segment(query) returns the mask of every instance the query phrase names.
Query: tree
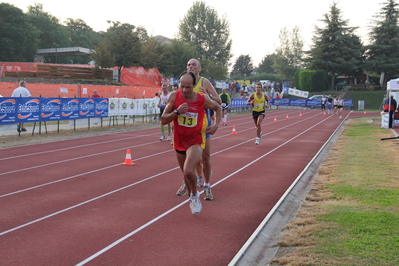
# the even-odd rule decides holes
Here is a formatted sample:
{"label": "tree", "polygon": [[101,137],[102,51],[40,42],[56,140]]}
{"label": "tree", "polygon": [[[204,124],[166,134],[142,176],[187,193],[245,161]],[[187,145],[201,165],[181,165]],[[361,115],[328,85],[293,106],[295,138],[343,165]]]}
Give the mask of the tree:
{"label": "tree", "polygon": [[166,76],[177,77],[186,69],[187,63],[190,59],[194,58],[198,58],[197,53],[195,46],[176,39],[173,39],[171,44],[165,46],[165,55],[163,61],[159,70],[162,73]]}
{"label": "tree", "polygon": [[228,71],[228,68],[220,65],[211,60],[203,60],[201,63],[201,69],[202,67],[201,76],[203,76],[209,78],[212,84],[213,79],[214,80],[222,80],[226,79]]}
{"label": "tree", "polygon": [[114,22],[108,21],[108,23],[112,23],[111,27],[107,29],[106,36],[106,40],[107,46],[109,50],[115,59],[115,64],[118,68],[118,82],[120,78],[120,74],[122,67],[140,66],[141,50],[141,44],[137,32],[135,32],[135,26],[126,23]]}
{"label": "tree", "polygon": [[285,27],[280,30],[279,38],[280,42],[280,46],[276,48],[276,55],[274,59],[273,69],[274,69],[280,78],[288,80],[293,80],[296,72],[302,68],[303,64],[303,42],[299,34],[300,30],[297,26],[293,28],[292,32],[289,32]]}
{"label": "tree", "polygon": [[199,56],[198,60],[202,61],[206,59],[211,60],[220,65],[227,67],[231,56],[231,50],[232,42],[229,38],[230,32],[230,25],[226,18],[219,18],[217,12],[212,8],[208,6],[203,2],[197,0],[189,10],[179,25],[178,39],[182,41],[189,43],[195,46]]}
{"label": "tree", "polygon": [[82,47],[92,49],[99,44],[99,43],[102,38],[101,34],[97,33],[82,20],[80,19],[76,19],[68,18],[65,22],[66,25],[69,32],[70,40],[70,45],[74,47]]}
{"label": "tree", "polygon": [[385,5],[376,16],[377,20],[374,20],[374,25],[369,34],[371,44],[366,47],[366,59],[364,67],[367,71],[378,73],[382,72],[385,73],[383,82],[381,85],[386,83],[386,81],[392,78],[396,78],[398,74],[399,64],[399,45],[398,4],[393,0],[388,0]]}
{"label": "tree", "polygon": [[163,60],[164,55],[165,57],[165,52],[164,48],[161,44],[161,43],[157,41],[153,38],[149,38],[143,43],[142,47],[141,64],[144,68],[154,68],[154,67],[159,69]]}
{"label": "tree", "polygon": [[69,47],[70,45],[69,36],[67,28],[59,23],[59,19],[46,12],[43,11],[43,5],[36,3],[32,6],[29,6],[27,14],[31,23],[39,30],[40,34],[39,38],[40,40],[39,44],[39,48],[52,48]]}
{"label": "tree", "polygon": [[109,50],[105,42],[106,41],[100,41],[100,43],[95,48],[92,54],[91,55],[92,60],[95,61],[96,66],[98,66],[102,71],[102,76],[104,80],[104,69],[107,68],[111,68],[115,66],[115,59]]}
{"label": "tree", "polygon": [[19,62],[33,61],[35,53],[36,54],[39,41],[39,33],[35,27],[30,23],[27,16],[23,13],[21,9],[7,3],[0,3],[0,16],[1,20],[0,27],[0,61]]}
{"label": "tree", "polygon": [[277,56],[274,52],[273,54],[266,55],[262,60],[256,70],[259,73],[275,73],[275,71],[273,67],[274,62]]}
{"label": "tree", "polygon": [[233,69],[231,73],[231,76],[240,77],[245,77],[250,76],[253,71],[253,67],[252,58],[248,55],[240,55],[237,59],[233,67]]}
{"label": "tree", "polygon": [[[324,19],[322,20],[326,25],[324,29],[316,27],[316,33],[313,38],[313,45],[309,53],[309,64],[308,69],[317,70],[325,70],[325,72],[333,77],[337,74],[352,76],[362,71],[361,67],[363,63],[363,46],[359,37],[354,34],[355,27],[347,27],[348,21],[341,18],[341,12],[334,1],[331,7],[329,14],[324,14]],[[334,78],[331,79],[330,89],[334,89]]]}

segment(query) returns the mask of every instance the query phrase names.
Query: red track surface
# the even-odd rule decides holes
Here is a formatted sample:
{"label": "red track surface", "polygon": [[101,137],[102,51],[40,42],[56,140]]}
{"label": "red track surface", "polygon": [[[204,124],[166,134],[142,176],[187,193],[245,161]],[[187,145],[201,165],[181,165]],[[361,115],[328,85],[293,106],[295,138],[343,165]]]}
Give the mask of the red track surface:
{"label": "red track surface", "polygon": [[[263,139],[260,145],[254,145],[255,131],[251,115],[229,118],[229,127],[220,126],[212,142],[213,176],[211,180],[215,199],[211,201],[202,200],[203,210],[197,215],[192,215],[189,209],[187,198],[174,195],[183,179],[170,143],[159,141],[159,129],[151,129],[6,149],[1,150],[0,161],[0,265],[75,265],[80,263],[91,265],[227,265],[286,190],[342,121],[336,116],[322,116],[319,110],[279,110],[268,112],[263,124]],[[131,150],[134,166],[122,166],[127,148]],[[344,111],[344,118],[363,114]],[[232,125],[236,127],[237,135],[231,135]],[[278,123],[272,123],[275,116]]]}

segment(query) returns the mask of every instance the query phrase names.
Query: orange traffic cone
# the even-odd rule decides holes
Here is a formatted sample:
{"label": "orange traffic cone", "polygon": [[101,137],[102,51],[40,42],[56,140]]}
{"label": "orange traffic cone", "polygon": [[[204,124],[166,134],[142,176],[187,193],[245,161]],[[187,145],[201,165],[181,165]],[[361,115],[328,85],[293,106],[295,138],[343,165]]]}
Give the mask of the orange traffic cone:
{"label": "orange traffic cone", "polygon": [[231,133],[231,135],[237,135],[236,128],[234,125]]}
{"label": "orange traffic cone", "polygon": [[326,116],[326,112],[323,112],[323,116]]}
{"label": "orange traffic cone", "polygon": [[364,115],[366,115],[366,111],[364,111]]}
{"label": "orange traffic cone", "polygon": [[134,165],[136,164],[132,162],[130,150],[129,148],[126,153],[126,155],[125,162],[121,164],[124,165]]}
{"label": "orange traffic cone", "polygon": [[275,116],[274,119],[273,123],[277,123],[277,120]]}
{"label": "orange traffic cone", "polygon": [[302,113],[300,113],[299,117],[302,117]]}
{"label": "orange traffic cone", "polygon": [[285,119],[288,120],[289,119],[288,114],[287,114]]}

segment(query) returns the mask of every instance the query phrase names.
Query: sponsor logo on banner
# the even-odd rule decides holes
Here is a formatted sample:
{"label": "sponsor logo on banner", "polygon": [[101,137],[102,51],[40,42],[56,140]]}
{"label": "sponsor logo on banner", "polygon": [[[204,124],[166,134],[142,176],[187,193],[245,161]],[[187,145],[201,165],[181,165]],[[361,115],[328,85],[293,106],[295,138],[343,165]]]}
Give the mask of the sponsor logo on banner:
{"label": "sponsor logo on banner", "polygon": [[42,98],[41,101],[41,121],[60,120],[61,116],[61,103],[60,99],[54,99]]}
{"label": "sponsor logo on banner", "polygon": [[37,98],[24,98],[22,97],[17,99],[17,121],[18,123],[33,122],[40,121],[40,100]]}
{"label": "sponsor logo on banner", "polygon": [[16,100],[12,98],[0,98],[5,100],[0,101],[0,119],[1,123],[15,123],[16,121]]}

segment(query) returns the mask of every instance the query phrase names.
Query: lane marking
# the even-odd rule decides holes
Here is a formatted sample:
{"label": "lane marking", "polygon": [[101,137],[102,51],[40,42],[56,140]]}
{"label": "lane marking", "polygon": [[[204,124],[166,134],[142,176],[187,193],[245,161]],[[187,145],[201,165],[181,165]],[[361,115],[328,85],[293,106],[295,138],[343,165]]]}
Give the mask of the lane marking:
{"label": "lane marking", "polygon": [[[107,246],[79,263],[75,266],[80,266],[85,264],[96,258],[117,245],[125,240],[130,237],[144,229],[156,221],[170,213],[185,204],[189,200],[185,200],[185,201],[179,204],[158,216],[152,220],[148,222],[126,235]],[[221,183],[229,178],[234,175],[247,168],[256,162],[284,146],[300,136],[304,134],[311,129],[323,122],[323,120],[304,131],[300,133],[288,140],[261,156],[239,169],[228,175],[222,179],[210,186],[213,187]],[[202,191],[199,193],[201,194],[204,192]]]}

